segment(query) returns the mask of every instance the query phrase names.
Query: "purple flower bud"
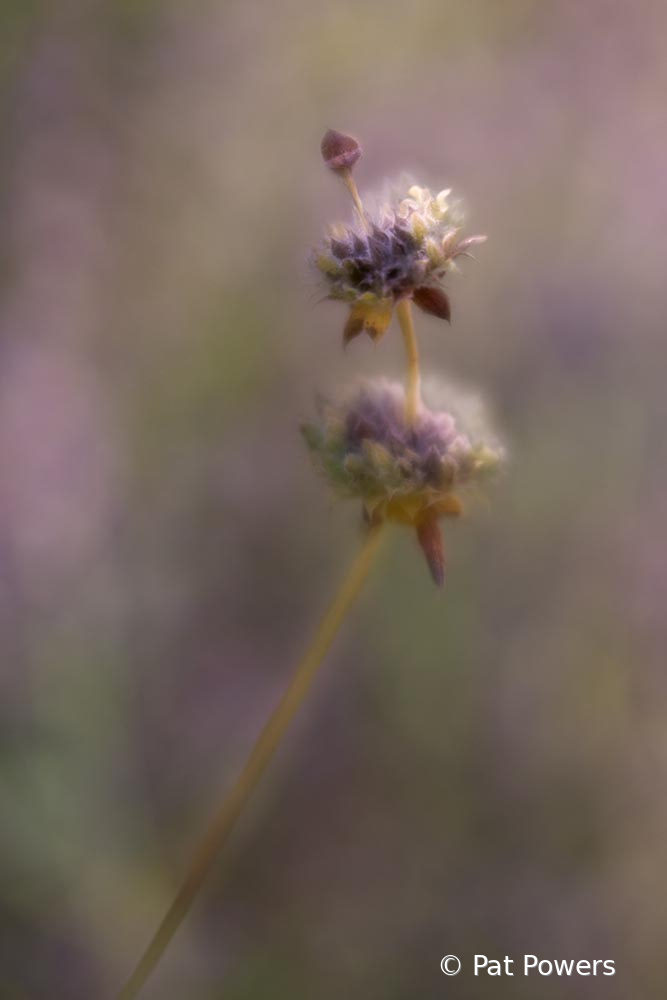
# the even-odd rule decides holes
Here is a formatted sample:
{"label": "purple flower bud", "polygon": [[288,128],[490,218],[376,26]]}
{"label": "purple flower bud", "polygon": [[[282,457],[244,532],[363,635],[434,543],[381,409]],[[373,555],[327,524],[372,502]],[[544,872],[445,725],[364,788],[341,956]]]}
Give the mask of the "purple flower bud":
{"label": "purple flower bud", "polygon": [[322,138],[321,151],[324,162],[332,170],[337,173],[351,170],[362,156],[362,148],[358,141],[351,136],[334,130],[329,129]]}

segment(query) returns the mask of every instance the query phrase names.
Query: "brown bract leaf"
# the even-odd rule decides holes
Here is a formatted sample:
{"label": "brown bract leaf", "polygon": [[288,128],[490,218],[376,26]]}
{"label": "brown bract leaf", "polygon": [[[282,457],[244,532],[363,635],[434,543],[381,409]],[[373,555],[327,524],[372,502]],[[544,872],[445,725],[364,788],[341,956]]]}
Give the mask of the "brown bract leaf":
{"label": "brown bract leaf", "polygon": [[413,295],[413,299],[416,305],[423,311],[438,318],[451,322],[451,311],[449,298],[444,292],[437,288],[430,286],[421,286],[414,291]]}
{"label": "brown bract leaf", "polygon": [[417,524],[417,535],[420,546],[425,556],[432,578],[437,586],[443,586],[445,577],[445,555],[442,534],[439,523],[435,517],[426,517]]}
{"label": "brown bract leaf", "polygon": [[326,165],[335,172],[351,170],[362,155],[362,148],[358,141],[351,136],[334,130],[329,129],[322,138],[321,149],[322,156]]}

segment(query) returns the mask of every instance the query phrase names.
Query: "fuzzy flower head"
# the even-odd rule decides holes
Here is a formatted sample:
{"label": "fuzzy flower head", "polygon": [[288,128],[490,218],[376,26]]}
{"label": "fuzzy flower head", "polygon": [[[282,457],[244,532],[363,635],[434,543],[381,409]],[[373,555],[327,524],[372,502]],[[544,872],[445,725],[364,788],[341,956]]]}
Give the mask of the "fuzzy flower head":
{"label": "fuzzy flower head", "polygon": [[443,516],[458,516],[463,512],[459,493],[463,488],[481,480],[502,462],[502,450],[496,445],[490,445],[479,439],[472,440],[459,426],[450,412],[431,410],[422,405],[412,426],[406,424],[404,391],[400,385],[381,380],[362,382],[351,395],[338,404],[322,401],[317,421],[306,423],[302,428],[315,465],[339,496],[359,498],[370,524],[390,520],[414,527],[435,581],[440,585],[444,579],[444,553],[438,519]]}
{"label": "fuzzy flower head", "polygon": [[[471,248],[486,239],[480,236],[462,238],[463,218],[460,207],[451,198],[449,189],[434,194],[427,188],[413,185],[392,193],[370,212],[364,209],[351,176],[351,167],[341,174],[355,201],[358,218],[350,225],[337,224],[331,227],[323,243],[314,253],[313,260],[324,281],[328,297],[349,303],[350,313],[344,332],[345,344],[364,331],[377,341],[388,328],[395,303],[403,298],[411,298],[423,311],[450,321],[450,302],[441,285],[448,272],[456,268],[456,257],[471,256]],[[335,133],[341,140],[350,138]]]}

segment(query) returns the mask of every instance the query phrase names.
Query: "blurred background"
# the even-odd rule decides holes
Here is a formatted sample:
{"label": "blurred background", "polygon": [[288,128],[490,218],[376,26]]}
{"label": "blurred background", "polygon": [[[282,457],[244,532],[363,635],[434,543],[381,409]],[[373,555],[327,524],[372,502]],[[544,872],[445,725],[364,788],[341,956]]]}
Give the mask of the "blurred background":
{"label": "blurred background", "polygon": [[[318,391],[333,392],[360,371],[402,376],[402,347],[395,325],[379,349],[360,339],[342,352],[343,306],[322,302],[306,258],[328,221],[351,216],[344,190],[320,162],[319,141],[327,126],[353,132],[366,148],[356,176],[364,193],[408,169],[419,182],[464,196],[470,233],[486,232],[490,241],[450,284],[453,327],[418,314],[424,368],[482,387],[511,451],[509,473],[463,521],[448,526],[449,578],[444,593],[435,592],[412,535],[394,530],[299,719],[197,905],[144,996],[164,1000],[495,998],[659,998],[667,991],[664,943],[667,915],[666,449],[665,236],[667,8],[655,2],[488,0],[205,2],[3,0],[1,11],[0,280],[0,996],[4,1000],[99,1000],[115,995],[156,925],[212,810],[238,770],[359,543],[359,510],[334,502],[312,471],[297,427]],[[615,978],[473,978],[474,955],[615,960]],[[451,952],[465,963],[460,976],[446,980],[438,963]]]}

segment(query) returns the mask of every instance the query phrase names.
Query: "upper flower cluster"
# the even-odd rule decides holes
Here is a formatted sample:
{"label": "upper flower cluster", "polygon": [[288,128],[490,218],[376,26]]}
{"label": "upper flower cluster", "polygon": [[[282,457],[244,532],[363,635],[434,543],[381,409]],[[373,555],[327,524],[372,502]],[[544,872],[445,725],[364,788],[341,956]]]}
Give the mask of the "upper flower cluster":
{"label": "upper flower cluster", "polygon": [[314,256],[314,262],[325,281],[328,297],[348,302],[352,308],[344,332],[345,343],[364,331],[377,341],[389,326],[395,302],[409,297],[424,311],[443,319],[450,320],[450,301],[441,286],[447,272],[454,267],[456,258],[470,254],[471,248],[485,240],[483,236],[462,237],[463,216],[459,205],[450,199],[450,189],[434,194],[427,188],[414,185],[402,192],[393,192],[372,214],[365,210],[351,179],[351,170],[360,155],[360,148],[343,147],[343,141],[350,143],[350,137],[328,132],[322,147],[331,155],[327,163],[338,173],[344,173],[357,207],[357,219],[352,225],[334,224]]}

